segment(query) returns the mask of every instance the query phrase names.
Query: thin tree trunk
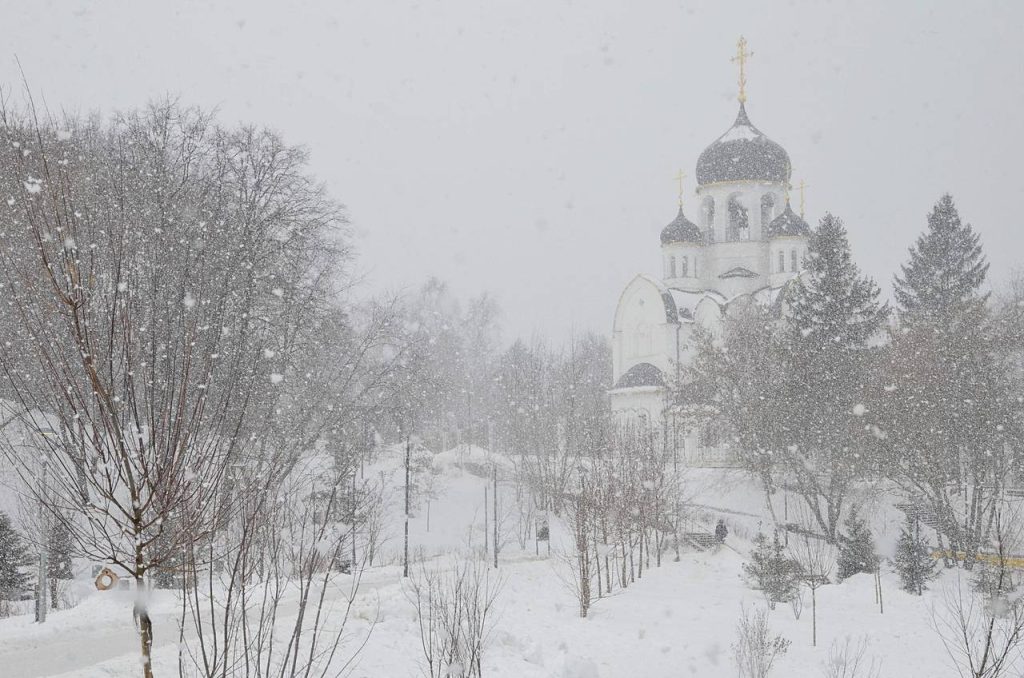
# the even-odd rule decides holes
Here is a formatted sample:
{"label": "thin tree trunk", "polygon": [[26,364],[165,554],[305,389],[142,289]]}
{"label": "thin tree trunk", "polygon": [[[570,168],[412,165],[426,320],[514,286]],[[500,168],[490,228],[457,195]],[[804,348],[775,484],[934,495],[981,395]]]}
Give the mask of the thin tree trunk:
{"label": "thin tree trunk", "polygon": [[356,495],[356,472],[353,468],[351,504],[352,509],[351,552],[351,562],[350,571],[354,574],[356,563]]}
{"label": "thin tree trunk", "polygon": [[499,566],[498,562],[499,548],[498,521],[498,497],[497,470],[496,465],[493,471],[493,489],[492,493],[493,497],[493,544],[494,566],[496,570]]}
{"label": "thin tree trunk", "polygon": [[630,576],[630,582],[635,582],[636,578],[636,571],[634,561],[634,554],[635,548],[630,538],[629,564]]}
{"label": "thin tree trunk", "polygon": [[626,589],[628,580],[627,577],[627,566],[626,543],[625,539],[620,540],[622,557],[621,580],[621,587]]}
{"label": "thin tree trunk", "polygon": [[645,537],[646,531],[641,528],[639,535],[639,548],[637,562],[638,567],[637,574],[637,579],[642,579],[642,575],[644,570],[644,548],[646,540]]}
{"label": "thin tree trunk", "polygon": [[144,678],[153,678],[152,663],[152,654],[153,631],[152,621],[148,611],[148,606],[140,601],[141,597],[145,595],[145,581],[143,575],[137,575],[135,579],[136,591],[135,590],[136,599],[135,610],[136,622],[139,634],[143,674]]}
{"label": "thin tree trunk", "polygon": [[878,592],[878,602],[880,610],[880,614],[884,614],[884,600],[882,588],[880,572],[880,567],[876,572],[876,576]]}
{"label": "thin tree trunk", "polygon": [[[924,577],[923,573],[918,573],[917,579],[918,581],[918,591],[917,595],[919,596],[923,595],[923,581]],[[915,519],[915,541],[920,544],[920,534],[919,521]],[[940,540],[941,540],[941,535],[939,536]],[[955,559],[955,553],[954,556]]]}
{"label": "thin tree trunk", "polygon": [[816,587],[811,589],[812,593],[812,646],[816,646]]}

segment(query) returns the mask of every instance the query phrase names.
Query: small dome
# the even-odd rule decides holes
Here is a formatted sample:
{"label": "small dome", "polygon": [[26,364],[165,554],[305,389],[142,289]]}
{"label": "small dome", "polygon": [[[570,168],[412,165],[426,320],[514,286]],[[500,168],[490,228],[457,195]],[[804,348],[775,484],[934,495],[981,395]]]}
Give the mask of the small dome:
{"label": "small dome", "polygon": [[787,200],[786,208],[781,214],[771,221],[767,229],[767,234],[769,238],[789,236],[809,236],[811,231],[810,227],[803,218],[795,214],[791,208],[790,204]]}
{"label": "small dome", "polygon": [[699,185],[730,181],[757,181],[788,182],[790,175],[790,161],[787,153],[781,146],[769,139],[749,122],[743,103],[732,127],[702,152],[697,163],[696,174]]}
{"label": "small dome", "polygon": [[661,241],[662,245],[674,243],[698,243],[702,242],[703,237],[697,225],[685,217],[681,205],[677,217],[661,231]]}
{"label": "small dome", "polygon": [[655,366],[646,362],[642,362],[633,366],[623,374],[613,388],[650,387],[648,386],[664,387],[666,383],[662,372]]}

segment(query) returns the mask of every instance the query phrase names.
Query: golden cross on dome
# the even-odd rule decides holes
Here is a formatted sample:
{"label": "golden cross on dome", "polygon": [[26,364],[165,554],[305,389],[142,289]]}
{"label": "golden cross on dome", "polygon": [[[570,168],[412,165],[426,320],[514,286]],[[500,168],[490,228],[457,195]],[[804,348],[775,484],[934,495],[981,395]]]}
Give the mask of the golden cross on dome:
{"label": "golden cross on dome", "polygon": [[738,63],[739,69],[739,89],[738,100],[743,104],[746,100],[745,87],[746,83],[745,68],[746,62],[749,57],[753,56],[753,52],[747,52],[747,41],[741,36],[738,41],[737,46],[737,54],[730,60],[734,63]]}
{"label": "golden cross on dome", "polygon": [[805,212],[805,190],[809,185],[805,183],[805,182],[802,178],[799,185],[800,205],[800,214],[801,218],[804,218]]}
{"label": "golden cross on dome", "polygon": [[684,193],[683,182],[686,176],[682,169],[680,169],[674,179],[678,181],[678,195],[679,207],[682,208],[683,206],[683,199]]}

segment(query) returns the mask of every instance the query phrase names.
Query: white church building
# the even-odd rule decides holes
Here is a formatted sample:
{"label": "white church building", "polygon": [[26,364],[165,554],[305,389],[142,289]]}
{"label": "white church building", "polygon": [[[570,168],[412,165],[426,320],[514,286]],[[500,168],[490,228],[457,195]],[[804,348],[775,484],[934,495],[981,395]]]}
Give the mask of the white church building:
{"label": "white church building", "polygon": [[741,41],[740,109],[733,125],[701,153],[696,165],[696,215],[691,222],[680,205],[678,214],[661,232],[661,275],[638,274],[625,287],[616,306],[613,328],[613,387],[610,392],[611,408],[622,419],[635,419],[651,424],[690,465],[716,465],[729,462],[712,436],[685,423],[671,405],[671,388],[681,381],[681,368],[692,358],[694,329],[700,324],[713,332],[732,305],[751,302],[766,304],[780,303],[782,289],[799,273],[808,245],[810,227],[789,205],[791,165],[787,152],[752,124],[745,109],[742,66],[743,46]]}

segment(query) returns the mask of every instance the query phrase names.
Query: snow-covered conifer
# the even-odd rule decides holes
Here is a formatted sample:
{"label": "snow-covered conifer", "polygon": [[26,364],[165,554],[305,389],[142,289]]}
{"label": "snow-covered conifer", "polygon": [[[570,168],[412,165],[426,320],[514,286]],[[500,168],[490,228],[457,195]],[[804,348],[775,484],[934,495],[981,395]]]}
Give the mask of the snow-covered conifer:
{"label": "snow-covered conifer", "polygon": [[839,523],[850,486],[870,467],[871,439],[864,434],[862,401],[866,398],[873,358],[871,343],[882,331],[890,310],[879,299],[880,291],[872,279],[863,276],[852,258],[845,228],[839,219],[827,213],[812,237],[804,269],[786,298],[789,305],[784,342],[784,381],[777,396],[782,400],[781,438],[778,445],[782,463],[797,492],[802,496],[817,527],[832,544],[838,541]]}
{"label": "snow-covered conifer", "polygon": [[903,590],[920,596],[927,587],[927,583],[937,576],[936,568],[937,564],[931,553],[932,549],[929,543],[921,536],[919,522],[908,517],[906,524],[902,529],[898,543],[894,563],[901,579]]}
{"label": "snow-covered conifer", "polygon": [[837,566],[837,579],[842,580],[859,573],[873,573],[878,566],[878,559],[873,538],[868,524],[859,514],[857,507],[853,507],[845,522],[846,531],[845,540],[841,541]]}
{"label": "snow-covered conifer", "polygon": [[928,227],[910,250],[910,258],[894,281],[900,314],[900,328],[893,334],[883,388],[878,395],[878,429],[883,433],[888,474],[911,491],[918,493],[953,551],[964,552],[966,566],[971,568],[984,541],[997,496],[1010,476],[1014,450],[1021,447],[1019,395],[1012,370],[1006,369],[1006,349],[1000,328],[994,326],[983,287],[988,267],[976,232],[961,221],[951,197],[944,194],[928,218]]}
{"label": "snow-covered conifer", "polygon": [[28,574],[21,569],[30,562],[30,557],[23,538],[14,527],[7,513],[0,512],[0,599],[10,600],[18,598],[28,587]]}
{"label": "snow-covered conifer", "polygon": [[750,561],[743,566],[751,584],[763,592],[770,608],[774,609],[776,603],[788,601],[796,595],[799,587],[799,565],[787,555],[777,531],[770,540],[761,532],[755,539],[755,548],[750,555]]}

